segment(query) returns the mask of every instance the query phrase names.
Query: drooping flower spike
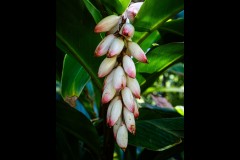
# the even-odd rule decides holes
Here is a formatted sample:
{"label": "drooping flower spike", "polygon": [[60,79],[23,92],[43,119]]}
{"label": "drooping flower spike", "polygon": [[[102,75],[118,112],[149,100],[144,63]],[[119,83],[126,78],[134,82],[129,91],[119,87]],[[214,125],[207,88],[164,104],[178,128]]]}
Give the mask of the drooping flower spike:
{"label": "drooping flower spike", "polygon": [[132,57],[139,61],[144,63],[148,63],[147,58],[144,52],[139,45],[131,40],[134,35],[135,30],[133,25],[131,23],[134,19],[142,4],[142,2],[131,5],[121,16],[113,15],[108,16],[101,20],[95,27],[94,32],[98,33],[102,32],[106,32],[106,35],[96,48],[95,51],[95,56],[98,57],[106,55],[106,58],[102,62],[99,67],[98,73],[98,77],[101,78],[105,77],[102,92],[102,98],[101,100],[102,104],[108,104],[108,106],[106,118],[106,122],[108,126],[113,128],[113,134],[117,144],[124,151],[126,150],[128,143],[128,131],[133,135],[137,134],[136,129],[135,118],[138,118],[139,114],[138,104],[135,99],[141,97],[141,93],[140,86],[136,78],[136,68],[134,63]]}

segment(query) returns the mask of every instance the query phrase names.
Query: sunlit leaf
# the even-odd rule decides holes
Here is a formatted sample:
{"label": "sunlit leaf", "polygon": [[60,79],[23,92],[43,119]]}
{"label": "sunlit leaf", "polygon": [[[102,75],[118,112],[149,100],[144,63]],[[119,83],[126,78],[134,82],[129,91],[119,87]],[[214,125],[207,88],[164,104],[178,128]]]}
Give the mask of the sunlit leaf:
{"label": "sunlit leaf", "polygon": [[183,0],[145,0],[135,19],[133,24],[135,27],[136,31],[140,31],[143,32],[141,36],[137,39],[135,38],[134,40],[141,43],[141,41],[145,39],[150,33],[161,26],[165,22],[170,18],[174,16],[182,10],[183,10],[184,6]]}
{"label": "sunlit leaf", "polygon": [[148,60],[149,64],[139,63],[136,64],[136,68],[138,71],[139,72],[150,73],[159,72],[164,69],[172,65],[177,61],[182,58],[183,58],[184,54],[184,43],[168,43],[170,44],[161,45],[150,51],[147,55]]}
{"label": "sunlit leaf", "polygon": [[157,30],[153,32],[140,44],[140,46],[145,53],[149,48],[153,47],[153,43],[157,41],[161,38],[160,34]]}
{"label": "sunlit leaf", "polygon": [[165,23],[157,29],[160,31],[160,33],[163,32],[169,32],[182,36],[184,36],[184,19],[176,19]]}
{"label": "sunlit leaf", "polygon": [[176,106],[175,108],[177,112],[183,116],[184,116],[184,107],[182,106]]}

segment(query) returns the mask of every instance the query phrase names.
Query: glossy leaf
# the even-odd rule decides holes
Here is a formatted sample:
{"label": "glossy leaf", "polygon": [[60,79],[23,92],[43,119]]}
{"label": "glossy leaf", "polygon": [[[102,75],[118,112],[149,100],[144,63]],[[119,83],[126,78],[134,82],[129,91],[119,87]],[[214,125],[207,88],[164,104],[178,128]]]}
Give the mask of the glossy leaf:
{"label": "glossy leaf", "polygon": [[181,63],[178,63],[169,68],[168,70],[179,75],[184,75],[184,64],[180,62]]}
{"label": "glossy leaf", "polygon": [[182,36],[184,36],[184,19],[175,19],[168,22],[165,22],[163,25],[158,28],[158,30],[161,32],[159,33],[164,32],[169,32]]}
{"label": "glossy leaf", "polygon": [[144,52],[147,52],[149,48],[153,47],[153,44],[158,41],[161,37],[160,33],[156,30],[157,31],[152,32],[140,45],[140,46]]}
{"label": "glossy leaf", "polygon": [[104,57],[94,58],[94,52],[96,47],[101,40],[100,35],[93,32],[96,24],[94,20],[84,5],[83,1],[71,0],[71,4],[68,0],[57,0],[56,5],[56,28],[57,44],[58,48],[62,49],[66,53],[72,55],[81,64],[91,77],[93,82],[94,82],[100,90],[102,87],[102,80],[98,78],[97,74],[98,68],[100,64]]}
{"label": "glossy leaf", "polygon": [[98,137],[97,131],[96,130],[90,121],[80,112],[66,104],[67,103],[57,101],[56,104],[56,124],[63,129],[69,133],[70,133],[80,140],[82,141],[89,147],[96,157],[99,156],[100,143]]}
{"label": "glossy leaf", "polygon": [[83,1],[89,12],[90,12],[94,19],[97,24],[102,18],[102,16],[99,10],[88,0],[83,0]]}
{"label": "glossy leaf", "polygon": [[137,63],[136,66],[136,70],[139,72],[150,73],[159,72],[162,70],[167,68],[175,63],[184,56],[184,43],[168,43],[170,44],[161,45],[158,47],[150,51],[147,55],[148,60],[149,64]]}
{"label": "glossy leaf", "polygon": [[131,1],[132,0],[101,0],[103,3],[105,5],[114,12],[115,12],[119,15],[123,13],[129,5]]}
{"label": "glossy leaf", "polygon": [[184,107],[182,106],[176,106],[175,109],[177,112],[183,116],[184,116]]}
{"label": "glossy leaf", "polygon": [[136,73],[136,78],[140,86],[146,82],[145,78],[139,73],[138,74],[138,69]]}
{"label": "glossy leaf", "polygon": [[134,21],[133,25],[135,26],[135,30],[143,32],[141,36],[134,40],[141,43],[141,41],[145,39],[150,33],[161,26],[165,22],[170,18],[174,16],[182,10],[183,10],[184,6],[183,0],[160,0],[162,1],[156,0],[145,0]]}
{"label": "glossy leaf", "polygon": [[88,81],[89,81],[90,77],[83,67],[80,65],[76,59],[66,54],[63,63],[63,67],[61,83],[61,93],[64,99],[67,97],[72,97],[74,96],[79,97],[80,94]]}
{"label": "glossy leaf", "polygon": [[168,149],[181,143],[182,142],[182,138],[184,138],[183,134],[184,128],[184,121],[183,117],[177,117],[175,118],[164,118],[160,119],[144,120],[137,120],[136,123],[136,128],[137,128],[135,137],[134,135],[129,134],[129,144],[136,146],[140,146],[146,148],[150,150],[158,151],[162,151]]}

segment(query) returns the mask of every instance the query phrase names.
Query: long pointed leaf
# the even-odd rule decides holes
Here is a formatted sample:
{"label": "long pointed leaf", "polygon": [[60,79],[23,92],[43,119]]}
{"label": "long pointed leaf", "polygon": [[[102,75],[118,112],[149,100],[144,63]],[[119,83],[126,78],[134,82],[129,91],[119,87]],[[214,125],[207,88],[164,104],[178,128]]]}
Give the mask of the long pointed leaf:
{"label": "long pointed leaf", "polygon": [[184,36],[184,19],[175,19],[177,20],[173,20],[165,23],[161,26],[160,26],[158,30],[161,32],[169,32],[182,36]]}
{"label": "long pointed leaf", "polygon": [[65,55],[63,67],[62,78],[61,84],[62,83],[61,88],[63,99],[64,99],[67,97],[72,97],[74,96],[79,97],[83,89],[86,84],[90,79],[90,77],[86,71],[84,69],[78,62],[78,61],[69,55]]}
{"label": "long pointed leaf", "polygon": [[183,10],[184,6],[183,0],[145,0],[135,19],[133,24],[135,27],[136,31],[141,31],[142,35],[137,38],[133,38],[134,41],[141,43],[150,33],[158,28],[165,22],[170,18],[174,16],[182,10]]}
{"label": "long pointed leaf", "polygon": [[94,51],[96,47],[101,40],[100,35],[94,33],[94,28],[96,24],[82,1],[74,0],[69,1],[67,0],[57,0],[56,6],[57,10],[56,14],[56,28],[57,44],[60,49],[68,50],[67,54],[70,54],[79,61],[79,62],[89,74],[91,76],[92,80],[97,86],[100,90],[102,87],[102,80],[98,78],[97,74],[99,66],[104,57],[96,58],[94,56]]}
{"label": "long pointed leaf", "polygon": [[166,118],[158,119],[146,120],[142,120],[136,121],[136,129],[137,127],[136,135],[134,136],[130,134],[129,135],[129,144],[136,146],[140,146],[146,148],[150,150],[161,151],[168,149],[181,143],[182,142],[184,126],[183,125],[183,117],[179,117],[175,118]]}
{"label": "long pointed leaf", "polygon": [[150,73],[159,72],[164,69],[165,69],[173,64],[184,56],[184,43],[168,43],[170,44],[161,45],[151,51],[147,54],[147,59],[148,57],[149,64],[138,63],[136,64],[136,68],[138,71],[139,72]]}
{"label": "long pointed leaf", "polygon": [[125,11],[129,4],[130,4],[131,0],[101,0],[103,3],[105,5],[113,11],[120,15],[121,14]]}
{"label": "long pointed leaf", "polygon": [[102,16],[99,10],[88,0],[83,0],[83,1],[89,12],[90,12],[94,19],[97,24],[102,18]]}

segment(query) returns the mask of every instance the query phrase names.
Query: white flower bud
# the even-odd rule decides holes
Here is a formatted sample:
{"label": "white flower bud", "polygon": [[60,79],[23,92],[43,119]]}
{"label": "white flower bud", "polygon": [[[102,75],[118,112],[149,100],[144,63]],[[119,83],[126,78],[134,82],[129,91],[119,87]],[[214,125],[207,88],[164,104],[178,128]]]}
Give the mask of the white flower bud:
{"label": "white flower bud", "polygon": [[112,83],[110,82],[105,88],[102,94],[102,100],[101,100],[103,104],[107,103],[114,97],[116,92],[115,88],[114,88]]}
{"label": "white flower bud", "polygon": [[135,119],[133,113],[129,111],[126,107],[123,107],[123,114],[125,123],[129,132],[135,135],[136,129],[135,123]]}
{"label": "white flower bud", "polygon": [[124,123],[122,123],[118,130],[117,134],[116,141],[119,147],[124,151],[126,150],[128,143],[128,132],[126,127]]}
{"label": "white flower bud", "polygon": [[129,23],[125,23],[122,27],[119,33],[125,37],[130,38],[132,38],[134,34],[134,32],[135,30],[133,25]]}
{"label": "white flower bud", "polygon": [[98,72],[98,77],[101,78],[109,74],[112,70],[116,62],[117,58],[115,55],[114,57],[110,58],[105,58],[100,65]]}
{"label": "white flower bud", "polygon": [[101,20],[95,27],[94,32],[97,33],[104,32],[108,31],[116,25],[117,25],[120,18],[120,16],[113,15],[109,15],[111,16],[108,16]]}
{"label": "white flower bud", "polygon": [[141,93],[140,88],[138,81],[134,78],[134,79],[127,76],[127,86],[131,91],[134,96],[134,97],[139,98],[140,98],[140,91]]}
{"label": "white flower bud", "polygon": [[124,42],[123,39],[119,38],[115,38],[112,43],[108,51],[108,52],[107,56],[110,57],[114,57],[112,56],[119,55],[120,54],[124,46]]}
{"label": "white flower bud", "polygon": [[127,55],[126,54],[123,58],[123,66],[124,70],[127,74],[129,77],[134,78],[136,77],[136,70],[135,65],[132,59]]}
{"label": "white flower bud", "polygon": [[115,38],[117,38],[112,34],[111,34],[107,36],[99,43],[100,44],[96,47],[95,52],[95,56],[97,56],[97,57],[105,55],[107,52],[114,39]]}
{"label": "white flower bud", "polygon": [[113,105],[111,112],[109,123],[109,126],[112,127],[116,122],[122,113],[122,104],[121,100],[117,100]]}
{"label": "white flower bud", "polygon": [[128,44],[128,48],[127,48],[133,57],[137,59],[139,61],[144,63],[148,63],[147,58],[144,52],[137,43],[133,42],[130,42],[129,40]]}
{"label": "white flower bud", "polygon": [[135,107],[134,100],[131,90],[127,87],[125,87],[121,92],[122,97],[124,105],[128,108],[128,110],[132,112],[133,114]]}
{"label": "white flower bud", "polygon": [[113,130],[114,137],[116,140],[117,133],[119,128],[123,122],[122,121],[122,113],[115,124],[114,123]]}
{"label": "white flower bud", "polygon": [[105,88],[109,82],[112,82],[113,76],[116,69],[114,69],[109,73],[111,74],[108,74],[104,80],[104,87],[102,88]]}
{"label": "white flower bud", "polygon": [[118,100],[120,100],[120,96],[115,96],[117,97],[113,98],[108,107],[107,113],[106,120],[107,125],[109,126],[109,124],[111,113],[112,108],[114,103]]}
{"label": "white flower bud", "polygon": [[136,2],[138,3],[134,3],[130,5],[126,11],[127,12],[127,16],[131,22],[133,22],[135,18],[135,17],[140,9],[143,3],[144,2]]}
{"label": "white flower bud", "polygon": [[138,118],[139,117],[139,113],[138,106],[136,101],[134,101],[135,105],[134,113],[132,114],[134,114],[134,118]]}
{"label": "white flower bud", "polygon": [[113,87],[118,91],[126,87],[126,78],[123,68],[120,66],[118,66],[115,71],[113,77],[112,81],[113,83]]}

